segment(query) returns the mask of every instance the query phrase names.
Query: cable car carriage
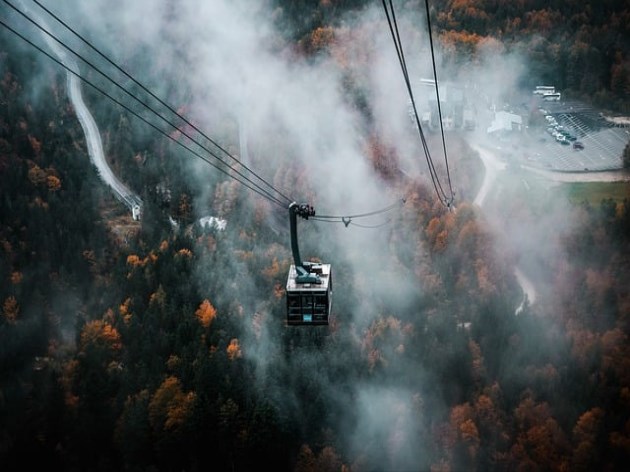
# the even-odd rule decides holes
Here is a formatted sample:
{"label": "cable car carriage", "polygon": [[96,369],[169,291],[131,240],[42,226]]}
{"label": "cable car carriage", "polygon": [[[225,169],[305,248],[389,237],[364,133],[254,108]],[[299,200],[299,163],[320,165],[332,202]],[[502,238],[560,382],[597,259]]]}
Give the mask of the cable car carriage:
{"label": "cable car carriage", "polygon": [[293,203],[289,206],[290,220],[291,243],[294,262],[290,267],[286,287],[287,313],[286,325],[328,325],[332,304],[332,273],[330,264],[303,262],[300,257],[297,236],[297,216],[307,219],[316,214],[312,206]]}

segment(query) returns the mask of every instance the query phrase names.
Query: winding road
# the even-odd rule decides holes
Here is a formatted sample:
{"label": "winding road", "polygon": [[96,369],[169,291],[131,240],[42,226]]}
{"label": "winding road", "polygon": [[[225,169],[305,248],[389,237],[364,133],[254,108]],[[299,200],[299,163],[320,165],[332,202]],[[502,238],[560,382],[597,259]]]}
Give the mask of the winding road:
{"label": "winding road", "polygon": [[[469,143],[472,148],[477,151],[484,165],[486,172],[481,186],[474,200],[474,204],[483,207],[484,202],[494,183],[499,172],[505,170],[506,164],[500,161],[494,153],[482,146],[473,143]],[[515,315],[518,315],[523,309],[527,300],[531,305],[535,302],[537,295],[534,285],[524,274],[520,268],[516,267],[514,273],[524,293],[524,297],[520,304],[515,311]]]}
{"label": "winding road", "polygon": [[109,166],[106,160],[98,127],[93,117],[86,106],[82,96],[80,79],[75,75],[68,71],[68,89],[69,97],[72,103],[81,126],[84,132],[90,158],[103,181],[112,188],[116,196],[128,206],[132,212],[133,219],[139,219],[143,201],[117,178]]}
{"label": "winding road", "polygon": [[[630,181],[630,174],[623,172],[606,171],[602,172],[557,172],[547,171],[535,168],[525,167],[523,168],[529,171],[534,172],[550,180],[561,182],[601,182]],[[498,158],[490,149],[472,142],[469,143],[473,150],[477,151],[484,165],[486,171],[483,182],[474,200],[474,204],[482,208],[486,198],[490,191],[499,173],[506,169],[507,165]],[[524,293],[524,298],[520,304],[516,309],[515,314],[518,315],[523,309],[527,300],[531,305],[536,301],[537,293],[532,281],[526,277],[521,268],[516,267],[514,273]]]}
{"label": "winding road", "polygon": [[502,162],[492,153],[488,150],[478,145],[471,143],[469,143],[474,150],[477,151],[484,165],[486,171],[483,182],[473,203],[481,207],[483,207],[484,202],[496,178],[498,173],[506,168],[506,164]]}
{"label": "winding road", "polygon": [[[49,36],[42,32],[42,36],[52,51],[67,69],[68,96],[72,104],[85,136],[90,160],[96,168],[101,178],[113,191],[116,197],[126,205],[132,213],[132,217],[136,220],[140,219],[143,203],[139,196],[135,194],[123,183],[118,179],[109,166],[106,159],[99,130],[97,124],[85,103],[82,96],[78,65],[68,52]],[[48,32],[50,29],[46,23],[35,11],[31,13]],[[29,10],[24,5],[24,10]]]}

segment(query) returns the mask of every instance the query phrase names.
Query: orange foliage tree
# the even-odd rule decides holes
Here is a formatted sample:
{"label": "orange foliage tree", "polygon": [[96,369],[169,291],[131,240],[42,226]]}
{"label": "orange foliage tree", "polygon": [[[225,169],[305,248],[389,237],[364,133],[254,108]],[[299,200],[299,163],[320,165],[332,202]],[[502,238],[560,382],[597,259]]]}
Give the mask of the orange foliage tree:
{"label": "orange foliage tree", "polygon": [[52,192],[60,191],[61,187],[61,180],[57,177],[53,175],[48,175],[46,181],[48,190]]}
{"label": "orange foliage tree", "polygon": [[576,469],[587,470],[596,468],[597,462],[597,442],[601,433],[601,430],[604,414],[603,408],[595,407],[582,414],[578,420],[573,430],[574,449],[573,450],[573,465]]}
{"label": "orange foliage tree", "polygon": [[233,360],[236,358],[241,358],[242,354],[239,342],[237,338],[233,338],[230,342],[226,350],[227,350],[228,359]]}
{"label": "orange foliage tree", "polygon": [[88,348],[95,348],[104,350],[113,353],[120,350],[122,347],[121,337],[116,328],[107,322],[100,320],[94,320],[87,323],[82,329],[80,337],[80,349],[84,350]]}
{"label": "orange foliage tree", "polygon": [[176,377],[172,376],[166,378],[154,394],[151,399],[148,410],[149,414],[149,421],[155,433],[172,432],[179,432],[191,417],[196,399],[196,394],[192,392],[185,393],[182,388],[181,383]]}
{"label": "orange foliage tree", "polygon": [[199,321],[201,325],[205,328],[209,328],[212,322],[215,318],[217,313],[215,307],[211,304],[209,300],[204,299],[195,312],[195,315]]}

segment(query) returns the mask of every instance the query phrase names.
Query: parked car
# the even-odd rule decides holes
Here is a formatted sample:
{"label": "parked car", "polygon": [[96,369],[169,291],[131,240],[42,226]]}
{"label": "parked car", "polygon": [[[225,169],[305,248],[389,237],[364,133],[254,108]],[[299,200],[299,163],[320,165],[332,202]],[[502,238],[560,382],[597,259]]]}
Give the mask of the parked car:
{"label": "parked car", "polygon": [[584,148],[584,147],[583,143],[579,141],[575,141],[573,144],[573,149],[578,150],[583,150]]}

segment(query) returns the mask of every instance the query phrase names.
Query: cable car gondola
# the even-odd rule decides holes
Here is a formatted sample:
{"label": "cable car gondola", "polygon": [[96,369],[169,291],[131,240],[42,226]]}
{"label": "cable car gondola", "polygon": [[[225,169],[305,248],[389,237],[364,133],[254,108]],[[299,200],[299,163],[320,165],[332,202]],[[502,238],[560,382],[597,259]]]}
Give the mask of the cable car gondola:
{"label": "cable car gondola", "polygon": [[313,207],[305,204],[299,205],[293,201],[289,207],[290,222],[291,244],[294,262],[290,267],[286,287],[287,313],[286,324],[290,326],[303,325],[328,325],[332,304],[332,275],[331,264],[303,262],[300,256],[297,235],[297,216],[307,219],[311,216],[315,216],[315,211]]}

